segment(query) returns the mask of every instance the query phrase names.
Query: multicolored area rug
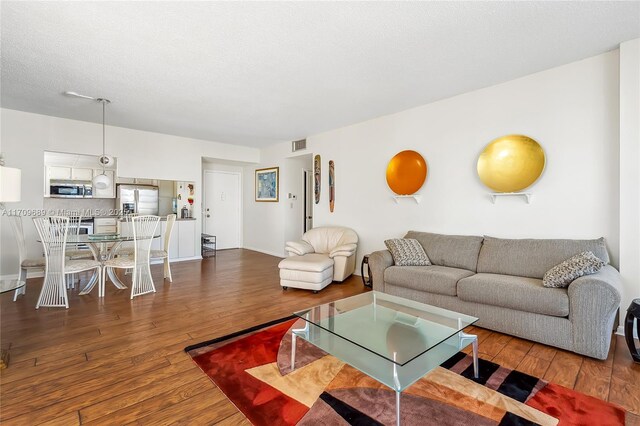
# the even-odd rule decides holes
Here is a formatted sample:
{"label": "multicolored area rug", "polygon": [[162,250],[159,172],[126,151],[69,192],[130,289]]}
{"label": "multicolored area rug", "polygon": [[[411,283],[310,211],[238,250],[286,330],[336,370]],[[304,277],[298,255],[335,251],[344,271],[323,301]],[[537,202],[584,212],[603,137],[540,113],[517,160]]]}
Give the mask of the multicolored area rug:
{"label": "multicolored area rug", "polygon": [[[291,330],[299,319],[287,318],[186,348],[197,364],[254,425],[395,425],[395,393],[389,388],[301,339],[297,339],[298,343],[295,369],[290,369]],[[402,393],[401,421],[405,425],[557,425],[625,425],[625,411],[618,406],[514,370],[510,370],[488,361],[480,360],[480,377],[474,380],[471,357],[459,352]]]}

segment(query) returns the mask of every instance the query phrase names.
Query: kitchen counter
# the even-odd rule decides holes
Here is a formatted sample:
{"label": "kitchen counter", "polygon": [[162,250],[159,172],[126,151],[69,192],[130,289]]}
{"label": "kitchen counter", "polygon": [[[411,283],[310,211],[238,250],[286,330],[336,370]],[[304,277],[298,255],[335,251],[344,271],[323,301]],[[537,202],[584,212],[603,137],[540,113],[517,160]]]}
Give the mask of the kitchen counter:
{"label": "kitchen counter", "polygon": [[[176,221],[193,221],[197,219],[193,217],[187,218],[178,218],[180,217],[176,218]],[[100,216],[103,217],[112,217],[117,219],[122,222],[127,220],[126,218],[119,216]],[[160,221],[166,221],[167,219],[167,217],[163,215],[161,216],[160,217]]]}

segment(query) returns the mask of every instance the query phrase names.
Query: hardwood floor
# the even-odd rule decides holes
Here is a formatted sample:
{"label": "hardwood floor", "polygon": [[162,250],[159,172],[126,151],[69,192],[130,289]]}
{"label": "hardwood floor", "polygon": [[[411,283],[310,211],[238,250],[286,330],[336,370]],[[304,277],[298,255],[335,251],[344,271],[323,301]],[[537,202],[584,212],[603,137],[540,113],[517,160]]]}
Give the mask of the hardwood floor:
{"label": "hardwood floor", "polygon": [[[248,424],[244,418],[182,350],[186,346],[289,315],[292,311],[363,292],[360,277],[352,277],[343,284],[331,286],[318,294],[299,290],[282,291],[278,283],[277,258],[248,250],[218,251],[218,257],[201,261],[172,264],[174,283],[163,283],[161,265],[152,267],[158,293],[129,300],[128,290],[118,290],[108,284],[106,297],[100,301],[95,290],[92,295],[78,296],[76,290],[70,290],[70,309],[34,309],[42,279],[29,280],[26,296],[13,303],[11,293],[0,296],[0,339],[3,349],[10,348],[10,366],[0,372],[0,421],[3,425],[48,424],[161,424],[180,423],[229,425]],[[621,405],[635,414],[640,414],[640,365],[633,363],[622,338],[615,336],[609,358],[605,361],[598,361],[476,327],[482,357]],[[629,424],[640,424],[640,417],[629,415]]]}

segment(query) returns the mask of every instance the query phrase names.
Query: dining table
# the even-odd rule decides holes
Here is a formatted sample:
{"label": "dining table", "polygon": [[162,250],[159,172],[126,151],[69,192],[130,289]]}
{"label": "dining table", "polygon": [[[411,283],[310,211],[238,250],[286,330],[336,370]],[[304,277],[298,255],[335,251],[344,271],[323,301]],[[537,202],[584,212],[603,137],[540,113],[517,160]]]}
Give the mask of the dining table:
{"label": "dining table", "polygon": [[[107,261],[115,257],[122,244],[126,242],[134,242],[134,235],[120,234],[81,234],[79,235],[68,235],[66,241],[67,246],[74,246],[80,248],[87,247],[91,252],[94,258],[103,264]],[[90,293],[95,286],[99,281],[99,272],[95,272],[78,294],[83,295]],[[117,289],[126,289],[127,287],[119,278],[113,269],[109,268],[107,271],[108,278]],[[158,234],[150,238],[158,238],[162,235]],[[40,243],[40,238],[37,239]]]}

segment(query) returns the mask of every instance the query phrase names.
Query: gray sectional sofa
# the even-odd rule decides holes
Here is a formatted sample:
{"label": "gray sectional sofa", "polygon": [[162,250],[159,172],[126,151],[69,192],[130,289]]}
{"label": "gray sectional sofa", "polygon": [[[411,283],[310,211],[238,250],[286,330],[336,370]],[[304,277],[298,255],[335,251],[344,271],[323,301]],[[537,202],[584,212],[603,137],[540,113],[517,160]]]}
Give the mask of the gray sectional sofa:
{"label": "gray sectional sofa", "polygon": [[[613,328],[617,321],[617,313],[620,303],[621,278],[617,270],[610,265],[604,238],[593,240],[539,239],[503,239],[487,237],[445,235],[411,231],[404,237],[419,240],[433,266],[395,266],[390,252],[386,250],[375,252],[368,258],[375,290],[479,317],[478,326],[564,349],[599,359],[607,358]],[[545,271],[582,251],[590,251],[608,264],[595,274],[576,279],[565,289],[543,287],[542,280]]]}

